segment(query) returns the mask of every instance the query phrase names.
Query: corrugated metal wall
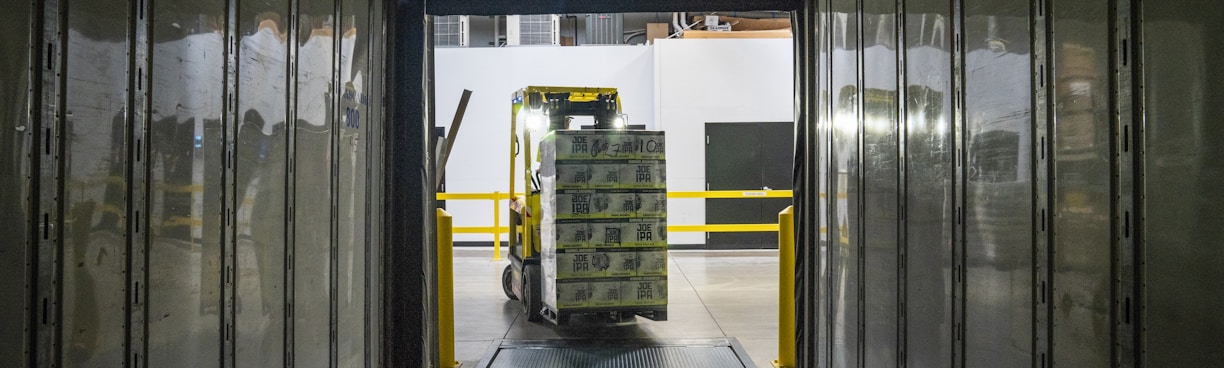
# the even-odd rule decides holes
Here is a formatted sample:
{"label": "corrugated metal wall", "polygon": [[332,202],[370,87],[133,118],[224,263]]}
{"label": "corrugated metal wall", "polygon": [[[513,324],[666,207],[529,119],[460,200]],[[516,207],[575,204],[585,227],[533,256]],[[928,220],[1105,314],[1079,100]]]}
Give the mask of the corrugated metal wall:
{"label": "corrugated metal wall", "polygon": [[809,3],[797,14],[797,131],[796,202],[799,207],[800,366],[852,367],[927,366],[1206,366],[1218,363],[1224,350],[1224,301],[1222,227],[1224,164],[1211,158],[1224,153],[1220,80],[1224,69],[1224,6],[1206,1],[1161,2],[1092,0],[1019,2],[996,0],[834,0]]}
{"label": "corrugated metal wall", "polygon": [[134,366],[177,367],[241,366],[356,367],[377,363],[380,317],[378,253],[381,243],[381,65],[383,58],[381,1],[366,0],[279,0],[257,1],[194,0],[66,1],[15,1],[3,14],[0,111],[8,122],[2,128],[4,185],[0,210],[4,215],[2,256],[4,312],[0,364],[73,367]]}
{"label": "corrugated metal wall", "polygon": [[[2,172],[0,247],[0,296],[10,301],[0,315],[0,362],[9,366],[369,365],[434,361],[428,248],[385,244],[431,244],[431,169],[427,144],[431,79],[424,4],[390,2],[397,23],[384,25],[381,0],[43,1],[17,1],[0,14],[0,97]],[[1224,8],[1210,0],[1172,2],[1083,0],[1021,4],[1000,0],[833,0],[805,2],[796,13],[796,144],[798,336],[801,366],[1209,366],[1224,359],[1224,247],[1220,247],[1224,180],[1223,88]],[[654,1],[629,1],[608,9],[598,4],[489,1],[430,3],[434,15],[528,9],[543,13],[671,10]],[[789,1],[747,3],[709,0],[673,4],[693,9],[797,8]],[[383,111],[383,61],[394,91]],[[383,32],[394,52],[384,59]],[[382,231],[385,222],[415,221]]]}

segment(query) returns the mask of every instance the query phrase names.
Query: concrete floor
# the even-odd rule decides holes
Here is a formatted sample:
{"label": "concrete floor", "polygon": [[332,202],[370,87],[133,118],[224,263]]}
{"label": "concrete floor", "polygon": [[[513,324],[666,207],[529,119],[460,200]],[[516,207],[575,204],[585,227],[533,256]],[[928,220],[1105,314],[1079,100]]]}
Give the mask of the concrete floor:
{"label": "concrete floor", "polygon": [[459,248],[454,251],[456,359],[468,367],[474,367],[496,339],[523,340],[601,338],[696,338],[735,337],[758,367],[768,368],[777,355],[778,297],[778,264],[776,251],[670,251],[668,321],[658,322],[639,317],[632,323],[613,326],[579,323],[575,326],[559,327],[546,322],[532,323],[527,321],[518,302],[505,298],[500,285],[501,272],[509,263],[503,251],[502,260],[493,261],[491,248]]}

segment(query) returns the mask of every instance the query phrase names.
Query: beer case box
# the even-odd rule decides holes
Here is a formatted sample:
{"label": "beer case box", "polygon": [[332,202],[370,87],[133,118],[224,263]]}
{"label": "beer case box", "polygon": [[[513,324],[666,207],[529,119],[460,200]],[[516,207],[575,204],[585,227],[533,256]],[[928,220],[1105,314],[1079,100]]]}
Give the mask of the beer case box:
{"label": "beer case box", "polygon": [[631,219],[621,223],[620,237],[620,241],[619,245],[625,247],[665,247],[668,245],[667,240],[667,222],[665,218],[641,218],[637,219]]}
{"label": "beer case box", "polygon": [[628,160],[639,159],[660,160],[665,159],[665,143],[663,131],[645,131],[571,130],[555,131],[553,141],[555,145],[556,160],[602,160],[611,159]]}
{"label": "beer case box", "polygon": [[663,305],[667,305],[667,295],[668,287],[666,278],[662,277],[634,277],[621,283],[622,306],[642,306]]}
{"label": "beer case box", "polygon": [[612,280],[594,281],[590,282],[590,286],[592,295],[589,306],[594,307],[613,307],[622,305],[623,293],[621,292],[622,282],[620,279]]}
{"label": "beer case box", "polygon": [[556,278],[560,280],[580,278],[591,278],[615,276],[636,276],[640,262],[638,252],[632,248],[622,249],[572,249],[559,251],[556,255]]}
{"label": "beer case box", "polygon": [[556,163],[556,189],[666,189],[666,165],[664,161],[648,160],[638,160],[618,161],[601,160],[597,161],[561,161]]}
{"label": "beer case box", "polygon": [[640,249],[636,252],[637,264],[636,276],[667,276],[667,259],[668,255],[666,247],[656,249]]}
{"label": "beer case box", "polygon": [[608,276],[636,276],[638,272],[638,268],[640,263],[637,252],[630,249],[620,249],[620,251],[615,251],[605,252],[610,262],[610,266],[605,274]]}
{"label": "beer case box", "polygon": [[601,247],[654,247],[667,245],[666,219],[646,218],[636,219],[590,219],[560,220],[556,221],[556,245],[558,249]]}
{"label": "beer case box", "polygon": [[568,282],[561,280],[557,280],[555,289],[556,293],[557,309],[580,308],[590,306],[591,298],[590,282],[581,279],[576,281],[572,280]]}
{"label": "beer case box", "polygon": [[590,219],[613,218],[657,218],[666,216],[666,192],[662,190],[557,190],[555,197],[555,219]]}
{"label": "beer case box", "polygon": [[556,276],[557,280],[579,278],[600,277],[605,276],[610,265],[610,261],[607,254],[596,252],[592,249],[577,249],[566,252],[556,254]]}

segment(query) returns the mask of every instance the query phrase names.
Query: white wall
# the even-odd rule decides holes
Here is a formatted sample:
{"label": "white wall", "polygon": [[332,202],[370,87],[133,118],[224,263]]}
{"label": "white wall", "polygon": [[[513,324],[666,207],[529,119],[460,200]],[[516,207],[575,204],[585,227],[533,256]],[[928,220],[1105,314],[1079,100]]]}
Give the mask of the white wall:
{"label": "white wall", "polygon": [[[793,47],[791,39],[668,39],[656,41],[655,49],[656,115],[657,127],[667,133],[668,191],[705,191],[705,122],[751,122],[794,121],[793,68]],[[705,224],[705,199],[671,199],[669,203],[668,220],[670,224]],[[668,241],[673,244],[705,244],[704,233],[671,233]]]}
{"label": "white wall", "polygon": [[[448,192],[508,192],[511,93],[527,86],[576,86],[615,87],[620,92],[623,112],[629,114],[629,124],[646,124],[649,130],[654,128],[654,90],[652,49],[647,46],[585,46],[573,47],[439,48],[435,50],[435,68],[436,124],[449,128],[463,88],[473,91],[446,170]],[[492,226],[493,205],[490,201],[466,201],[447,201],[448,210],[454,217],[454,226]],[[455,241],[492,241],[492,235],[474,234],[456,234]],[[503,226],[508,223],[503,202],[501,217]],[[520,180],[517,190],[522,191]]]}
{"label": "white wall", "polygon": [[[704,124],[708,122],[742,122],[793,121],[793,86],[792,45],[791,39],[660,39],[655,46],[510,47],[500,48],[439,48],[435,53],[436,122],[448,127],[463,88],[474,90],[447,169],[448,192],[505,192],[508,188],[509,117],[511,92],[529,85],[594,86],[618,88],[630,124],[645,124],[648,129],[666,130],[668,143],[668,187],[674,191],[705,191],[705,165]],[[448,211],[454,215],[454,226],[492,226],[492,203],[488,201],[448,201]],[[681,199],[669,201],[669,224],[704,224],[704,199]],[[705,244],[703,233],[672,233],[669,240],[672,244]],[[491,234],[457,234],[455,241],[492,241]],[[508,223],[502,204],[502,224]]]}

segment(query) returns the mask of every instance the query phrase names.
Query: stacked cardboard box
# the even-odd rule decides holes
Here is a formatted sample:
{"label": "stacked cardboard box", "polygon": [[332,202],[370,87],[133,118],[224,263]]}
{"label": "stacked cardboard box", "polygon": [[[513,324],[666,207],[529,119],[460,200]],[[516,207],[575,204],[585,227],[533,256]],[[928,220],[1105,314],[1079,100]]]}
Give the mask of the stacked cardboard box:
{"label": "stacked cardboard box", "polygon": [[663,133],[654,131],[581,130],[577,131],[557,131],[541,145],[542,264],[545,281],[543,293],[545,306],[559,315],[596,308],[614,310],[618,307],[665,309],[667,302],[666,170]]}

